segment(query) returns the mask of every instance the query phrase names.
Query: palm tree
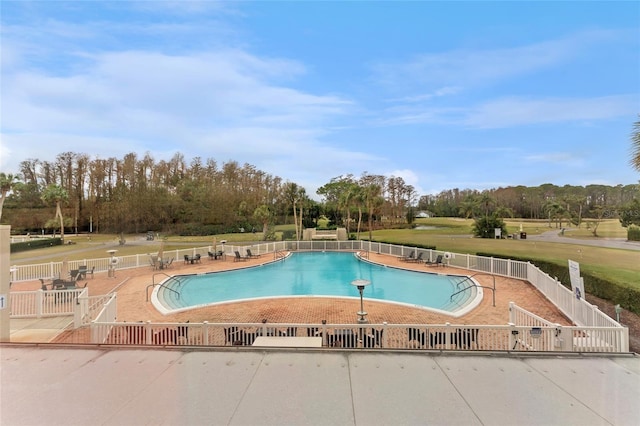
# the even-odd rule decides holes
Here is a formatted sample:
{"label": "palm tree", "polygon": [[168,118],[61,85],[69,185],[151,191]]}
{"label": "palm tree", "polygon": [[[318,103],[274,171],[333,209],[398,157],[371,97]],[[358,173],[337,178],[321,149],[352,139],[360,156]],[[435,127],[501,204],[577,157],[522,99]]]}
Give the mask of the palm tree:
{"label": "palm tree", "polygon": [[286,182],[284,189],[284,194],[287,201],[291,203],[293,209],[294,217],[294,222],[296,234],[296,240],[300,241],[301,237],[301,224],[299,230],[298,223],[297,212],[296,208],[298,203],[302,201],[306,197],[306,193],[305,189],[292,182]]}
{"label": "palm tree", "polygon": [[45,203],[49,204],[56,203],[56,217],[59,219],[60,223],[61,240],[64,241],[64,223],[63,216],[61,210],[61,203],[68,201],[68,194],[66,190],[62,187],[54,184],[49,184],[45,189],[42,195],[42,199]]}
{"label": "palm tree", "polygon": [[18,182],[18,176],[11,174],[0,173],[0,220],[2,216],[2,211],[3,205],[7,197],[7,194],[13,190]]}
{"label": "palm tree", "polygon": [[632,148],[632,157],[631,162],[633,166],[636,170],[640,171],[640,119],[634,123],[634,129],[631,136]]}

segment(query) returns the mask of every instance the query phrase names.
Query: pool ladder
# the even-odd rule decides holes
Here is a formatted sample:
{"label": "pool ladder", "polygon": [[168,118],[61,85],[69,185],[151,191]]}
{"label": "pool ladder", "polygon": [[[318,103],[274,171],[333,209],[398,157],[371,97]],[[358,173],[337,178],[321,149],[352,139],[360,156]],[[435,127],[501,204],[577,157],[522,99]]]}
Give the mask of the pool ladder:
{"label": "pool ladder", "polygon": [[286,257],[286,252],[283,250],[275,250],[274,253],[274,260],[283,259]]}

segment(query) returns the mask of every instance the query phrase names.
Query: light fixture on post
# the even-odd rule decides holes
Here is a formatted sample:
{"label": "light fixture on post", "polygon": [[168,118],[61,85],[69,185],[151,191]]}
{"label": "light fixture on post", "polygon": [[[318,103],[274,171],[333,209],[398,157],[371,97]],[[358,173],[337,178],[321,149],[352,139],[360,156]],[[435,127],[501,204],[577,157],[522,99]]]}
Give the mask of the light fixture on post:
{"label": "light fixture on post", "polygon": [[118,262],[118,260],[115,256],[115,253],[118,251],[114,249],[110,249],[112,250],[107,250],[107,253],[109,253],[111,257],[109,262],[108,269],[108,277],[111,278],[115,278],[115,269]]}
{"label": "light fixture on post", "polygon": [[363,291],[366,286],[370,285],[370,281],[363,279],[357,279],[353,281],[352,280],[351,284],[358,289],[360,296],[360,311],[356,313],[359,316],[358,323],[368,323],[366,318],[367,312],[364,311],[363,304]]}

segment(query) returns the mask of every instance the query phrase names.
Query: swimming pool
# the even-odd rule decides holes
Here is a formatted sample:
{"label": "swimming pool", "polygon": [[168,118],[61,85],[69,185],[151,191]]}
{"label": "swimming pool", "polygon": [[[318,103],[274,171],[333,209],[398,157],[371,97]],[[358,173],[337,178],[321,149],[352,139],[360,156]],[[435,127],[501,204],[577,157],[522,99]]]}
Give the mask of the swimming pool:
{"label": "swimming pool", "polygon": [[364,298],[428,309],[454,316],[459,316],[476,306],[481,299],[481,289],[477,287],[460,293],[452,301],[451,296],[462,288],[459,283],[464,280],[469,284],[467,276],[438,274],[412,271],[380,265],[367,261],[350,252],[302,252],[292,254],[285,259],[263,265],[237,270],[190,275],[181,275],[168,279],[154,289],[152,300],[157,309],[164,313],[173,313],[190,309],[224,303],[276,297],[334,297],[359,298],[358,290],[349,283],[356,279],[365,279],[372,283],[364,289]]}

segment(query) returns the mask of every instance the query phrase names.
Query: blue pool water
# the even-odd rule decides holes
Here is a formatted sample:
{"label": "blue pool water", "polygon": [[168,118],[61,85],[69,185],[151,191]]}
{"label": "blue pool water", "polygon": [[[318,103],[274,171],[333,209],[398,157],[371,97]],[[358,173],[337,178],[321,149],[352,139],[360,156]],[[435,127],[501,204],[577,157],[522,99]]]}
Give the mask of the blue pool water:
{"label": "blue pool water", "polygon": [[357,279],[365,279],[372,283],[364,289],[364,298],[405,304],[449,312],[454,312],[467,305],[477,294],[476,290],[463,292],[452,301],[450,296],[459,290],[457,285],[466,277],[417,272],[383,266],[362,260],[352,253],[335,252],[294,253],[283,260],[256,267],[246,268],[240,270],[181,276],[170,279],[156,289],[154,303],[159,303],[162,311],[173,311],[226,302],[271,297],[300,296],[330,296],[359,298],[359,291],[349,283]]}

